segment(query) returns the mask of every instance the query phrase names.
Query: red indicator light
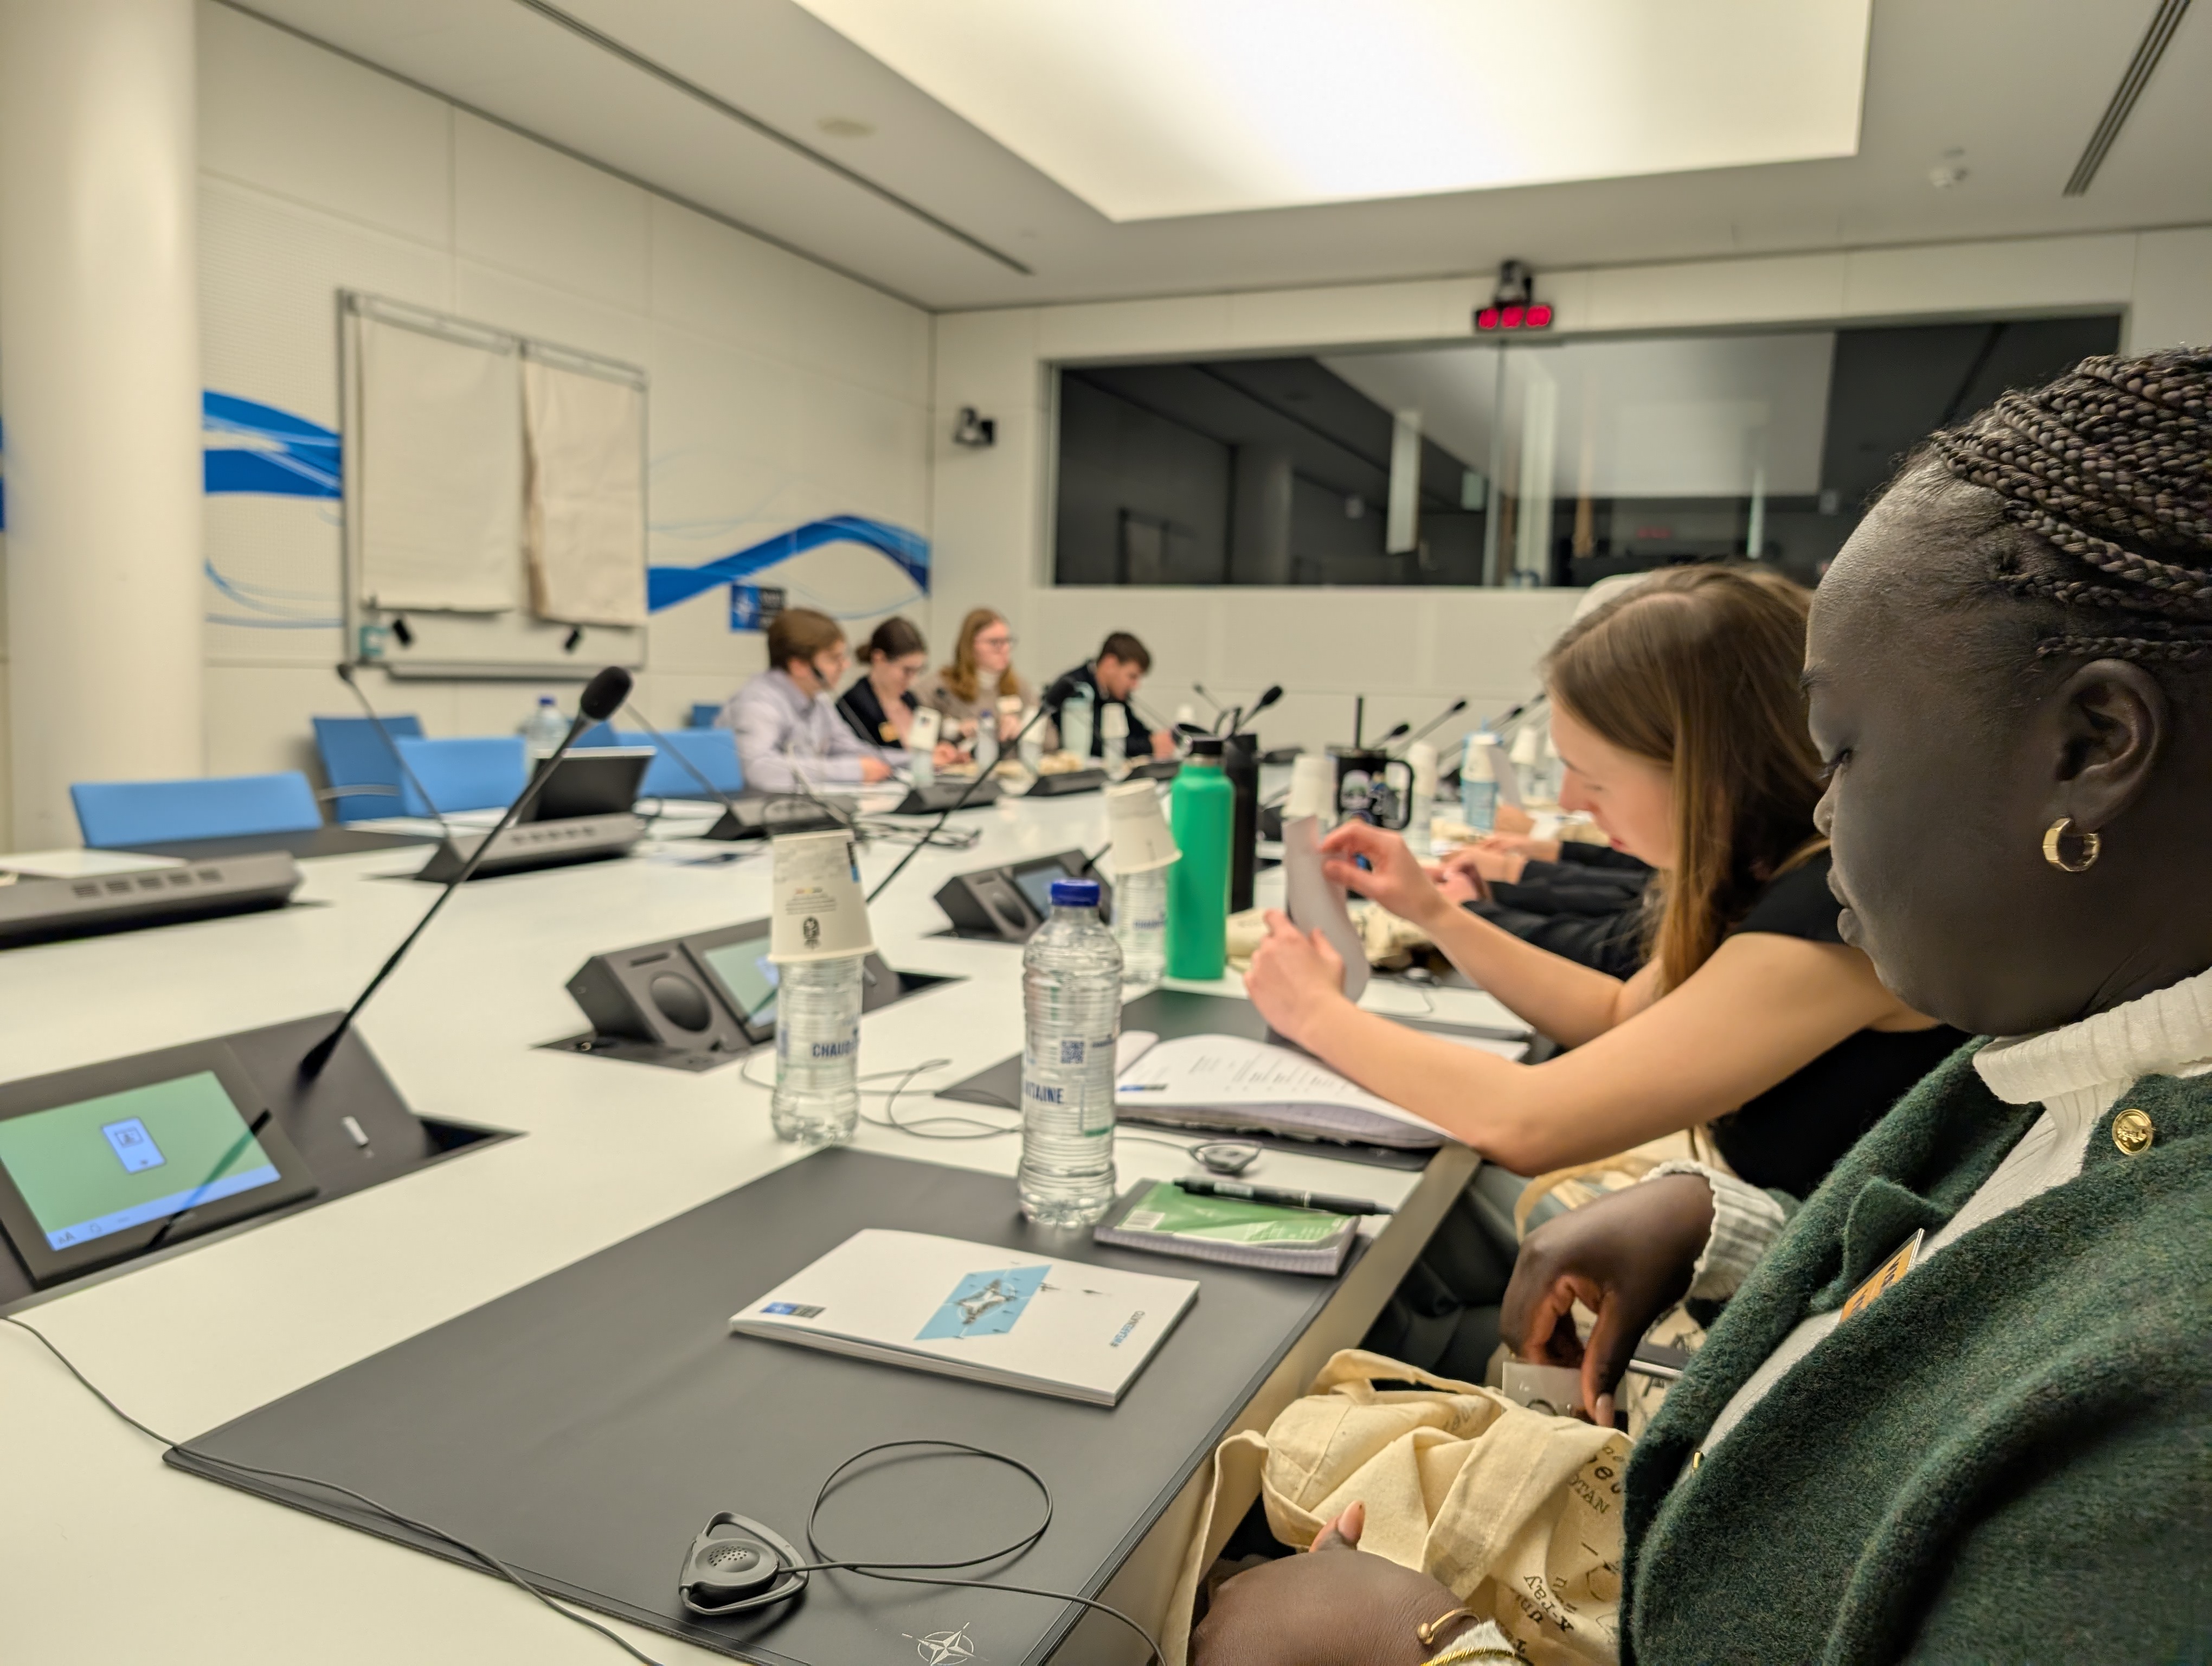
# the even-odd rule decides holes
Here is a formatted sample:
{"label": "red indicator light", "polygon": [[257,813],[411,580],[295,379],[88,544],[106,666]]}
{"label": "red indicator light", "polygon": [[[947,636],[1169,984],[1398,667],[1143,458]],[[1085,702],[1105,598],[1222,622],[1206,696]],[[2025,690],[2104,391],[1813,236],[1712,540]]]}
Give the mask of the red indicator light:
{"label": "red indicator light", "polygon": [[1498,328],[1500,320],[1499,310],[1494,307],[1482,308],[1476,316],[1476,325],[1479,331],[1493,331]]}
{"label": "red indicator light", "polygon": [[1509,305],[1503,309],[1500,320],[1502,327],[1508,330],[1519,329],[1523,323],[1526,309],[1520,305]]}
{"label": "red indicator light", "polygon": [[1548,304],[1533,303],[1527,310],[1525,321],[1528,327],[1534,329],[1547,328],[1553,320],[1553,310]]}

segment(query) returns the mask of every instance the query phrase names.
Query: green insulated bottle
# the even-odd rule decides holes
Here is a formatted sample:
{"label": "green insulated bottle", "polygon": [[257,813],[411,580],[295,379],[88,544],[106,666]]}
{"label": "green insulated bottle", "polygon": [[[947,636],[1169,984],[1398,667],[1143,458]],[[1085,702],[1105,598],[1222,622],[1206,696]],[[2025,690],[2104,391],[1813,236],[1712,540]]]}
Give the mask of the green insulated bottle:
{"label": "green insulated bottle", "polygon": [[1197,739],[1175,780],[1170,794],[1170,827],[1182,859],[1169,869],[1165,970],[1170,977],[1205,981],[1224,976],[1234,792],[1224,769],[1224,743],[1216,737]]}

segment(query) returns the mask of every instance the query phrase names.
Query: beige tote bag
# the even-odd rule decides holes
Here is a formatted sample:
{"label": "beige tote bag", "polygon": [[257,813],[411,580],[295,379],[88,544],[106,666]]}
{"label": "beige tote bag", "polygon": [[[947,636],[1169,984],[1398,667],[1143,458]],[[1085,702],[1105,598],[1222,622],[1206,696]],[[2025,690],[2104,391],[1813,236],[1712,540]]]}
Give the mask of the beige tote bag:
{"label": "beige tote bag", "polygon": [[[1256,1483],[1273,1531],[1283,1542],[1304,1547],[1355,1500],[1367,1505],[1361,1549],[1429,1572],[1478,1615],[1493,1619],[1535,1666],[1584,1666],[1616,1660],[1622,1476],[1631,1445],[1625,1434],[1517,1406],[1493,1390],[1441,1378],[1373,1353],[1345,1350],[1328,1362],[1306,1396],[1288,1407],[1264,1435],[1246,1432],[1218,1448],[1200,1531],[1189,1549],[1163,1642],[1172,1666],[1185,1666],[1194,1596]],[[1423,1383],[1419,1390],[1377,1389],[1381,1381]]]}

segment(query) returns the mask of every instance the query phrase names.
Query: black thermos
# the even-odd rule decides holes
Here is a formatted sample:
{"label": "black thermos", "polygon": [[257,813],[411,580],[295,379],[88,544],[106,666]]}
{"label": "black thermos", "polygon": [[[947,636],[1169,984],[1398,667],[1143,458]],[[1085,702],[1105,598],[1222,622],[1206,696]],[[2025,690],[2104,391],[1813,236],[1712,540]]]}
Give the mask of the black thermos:
{"label": "black thermos", "polygon": [[1230,890],[1229,908],[1232,915],[1253,907],[1256,850],[1260,763],[1260,747],[1257,735],[1248,731],[1224,738],[1224,769],[1233,793],[1231,833],[1229,868]]}

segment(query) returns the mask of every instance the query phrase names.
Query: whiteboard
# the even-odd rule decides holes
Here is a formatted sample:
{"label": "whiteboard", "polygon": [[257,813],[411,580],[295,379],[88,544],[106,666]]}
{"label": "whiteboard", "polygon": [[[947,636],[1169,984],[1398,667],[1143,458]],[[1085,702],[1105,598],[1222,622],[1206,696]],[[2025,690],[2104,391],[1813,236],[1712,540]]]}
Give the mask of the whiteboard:
{"label": "whiteboard", "polygon": [[[345,611],[349,657],[398,677],[584,681],[604,666],[643,666],[647,634],[643,625],[572,624],[537,617],[524,539],[522,361],[531,359],[636,389],[641,411],[647,380],[644,369],[381,298],[350,291],[340,293]],[[644,495],[636,495],[637,549],[643,550]],[[412,400],[390,380],[396,372],[413,377]],[[638,480],[644,477],[644,423],[640,419]],[[506,411],[504,428],[490,413]]]}

